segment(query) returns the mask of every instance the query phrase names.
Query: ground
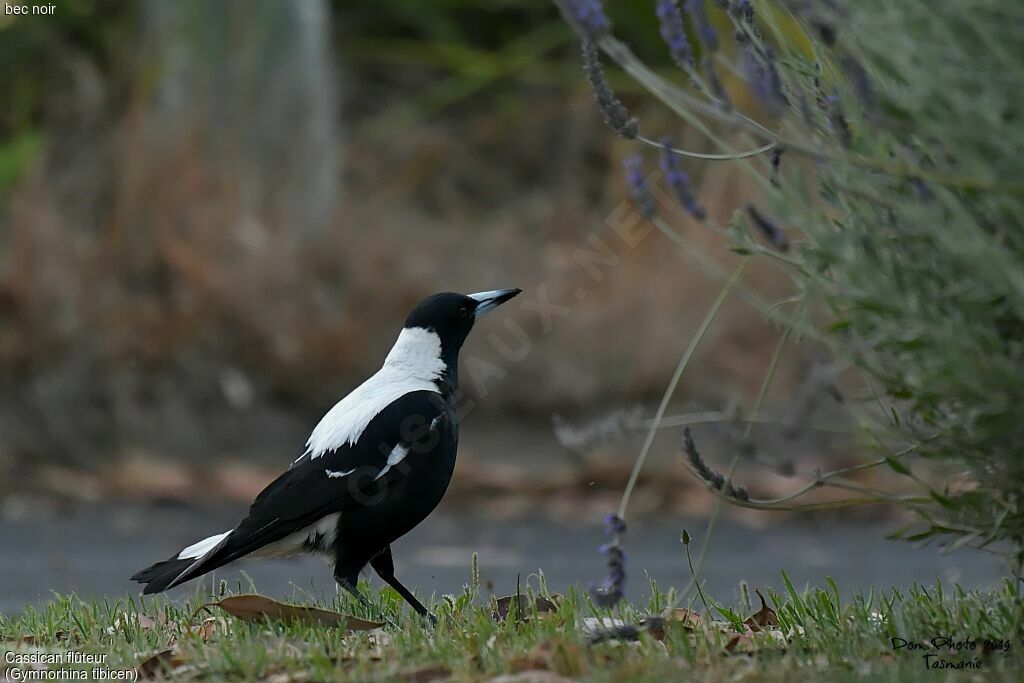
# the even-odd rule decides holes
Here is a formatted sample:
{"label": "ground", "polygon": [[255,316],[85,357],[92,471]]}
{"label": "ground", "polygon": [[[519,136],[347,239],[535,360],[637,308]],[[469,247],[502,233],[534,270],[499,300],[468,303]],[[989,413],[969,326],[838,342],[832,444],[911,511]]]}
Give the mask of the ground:
{"label": "ground", "polygon": [[[874,591],[845,600],[835,582],[800,594],[787,580],[784,593],[768,592],[764,607],[756,594],[730,608],[694,596],[672,611],[675,593],[661,593],[655,586],[649,603],[598,610],[579,592],[544,597],[543,581],[520,586],[520,601],[487,599],[471,580],[462,593],[433,602],[432,608],[440,619],[436,629],[406,611],[390,588],[371,594],[374,605],[365,608],[344,597],[318,605],[329,613],[290,609],[253,597],[195,595],[182,605],[159,599],[89,602],[62,596],[17,618],[0,618],[7,679],[61,666],[148,678],[258,680],[277,681],[348,680],[553,682],[584,679],[602,681],[724,680],[765,681],[879,680],[904,681],[1019,680],[1020,642],[1021,602],[1012,584],[993,592],[970,593],[943,586],[891,592]],[[396,624],[377,628],[363,620],[383,617]],[[293,600],[312,607],[310,596],[294,595]]]}

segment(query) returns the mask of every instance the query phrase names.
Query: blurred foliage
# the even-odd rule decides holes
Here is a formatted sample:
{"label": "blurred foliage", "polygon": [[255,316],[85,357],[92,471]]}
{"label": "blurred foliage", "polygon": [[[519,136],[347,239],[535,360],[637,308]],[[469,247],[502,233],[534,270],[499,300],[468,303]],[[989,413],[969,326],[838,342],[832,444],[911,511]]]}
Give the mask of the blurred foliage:
{"label": "blurred foliage", "polygon": [[[735,215],[732,234],[740,253],[770,255],[754,234],[784,251],[788,243],[779,227],[804,233],[793,254],[770,256],[787,267],[804,302],[829,311],[831,322],[826,331],[794,318],[796,332],[827,341],[841,365],[858,368],[867,388],[861,420],[881,458],[865,466],[888,467],[923,487],[923,496],[899,498],[855,487],[867,502],[901,502],[920,515],[926,524],[903,534],[913,540],[939,538],[953,546],[1010,543],[1024,563],[1024,343],[1024,143],[1018,93],[1024,85],[1024,67],[1018,47],[1019,5],[998,0],[938,7],[924,0],[866,0],[857,3],[793,2],[716,2],[735,25],[735,41],[716,62],[723,70],[741,74],[762,103],[755,115],[769,126],[726,107],[708,107],[695,98],[691,85],[713,100],[717,93],[703,82],[707,72],[688,67],[684,87],[661,81],[612,37],[592,34],[609,55],[692,125],[706,128],[705,120],[728,123],[746,135],[744,145],[775,144],[782,156],[763,163],[742,162],[761,182],[780,224],[753,207]],[[915,458],[939,464],[949,479],[936,487],[919,470]],[[582,4],[565,0],[570,17]],[[644,42],[663,46],[654,33]]]}
{"label": "blurred foliage", "polygon": [[68,59],[74,52],[87,56],[101,71],[108,72],[114,68],[118,55],[116,48],[130,36],[137,12],[138,3],[125,3],[114,0],[53,0],[56,10],[52,16],[0,16],[0,90],[4,95],[4,107],[0,109],[0,137],[5,137],[23,128],[38,125],[44,114],[43,107],[49,93],[68,84],[72,75],[68,70]]}
{"label": "blurred foliage", "polygon": [[[543,46],[569,45],[570,32],[558,19],[557,11],[548,0],[487,0],[483,2],[449,0],[427,3],[411,0],[382,3],[367,0],[333,0],[332,9],[336,47],[341,58],[362,65],[401,63],[418,74],[425,69],[462,75],[465,79],[487,81],[475,86],[462,83],[458,91],[480,91],[500,77],[516,72],[571,83],[577,73],[573,69],[553,74],[542,68],[527,68],[543,59]],[[42,150],[46,130],[55,126],[54,115],[60,111],[60,92],[75,86],[75,60],[86,60],[118,97],[130,83],[131,71],[145,68],[131,60],[145,2],[120,2],[116,0],[57,0],[53,16],[0,17],[0,87],[5,105],[0,109],[0,191],[14,183]],[[625,32],[643,36],[655,27],[652,14],[640,3],[617,3],[614,16]],[[507,46],[518,42],[545,26],[560,39],[522,44],[531,49],[509,65]],[[428,112],[448,103],[453,95],[428,95],[416,110]],[[387,116],[379,127],[388,129],[397,123]],[[656,50],[645,56],[669,64]],[[499,90],[490,89],[487,96],[501,98]]]}
{"label": "blurred foliage", "polygon": [[[819,166],[820,197],[807,197],[790,185],[779,196],[781,211],[807,234],[799,280],[809,293],[830,305],[850,356],[893,401],[890,429],[906,438],[910,451],[970,474],[974,490],[933,491],[926,530],[912,537],[953,536],[964,542],[1012,541],[1024,551],[1024,332],[1024,138],[1018,93],[1024,85],[1024,64],[1017,49],[1019,6],[994,0],[936,10],[932,3],[908,0],[898,3],[874,0],[852,4],[839,29],[839,46],[825,53],[836,90],[830,115],[832,158]],[[790,81],[808,88],[814,82],[798,75],[812,65],[793,63]],[[849,116],[849,148],[844,146],[838,117]]]}
{"label": "blurred foliage", "polygon": [[55,10],[51,16],[0,16],[0,91],[3,95],[3,105],[0,109],[0,197],[26,171],[44,148],[45,133],[59,109],[60,93],[74,87],[76,60],[84,58],[102,74],[109,77],[117,65],[117,48],[127,40],[135,20],[137,4],[106,0],[54,0]]}
{"label": "blurred foliage", "polygon": [[42,135],[36,130],[29,128],[21,131],[7,140],[0,141],[0,197],[2,197],[6,189],[12,186],[22,175],[39,153],[42,147],[43,139]]}

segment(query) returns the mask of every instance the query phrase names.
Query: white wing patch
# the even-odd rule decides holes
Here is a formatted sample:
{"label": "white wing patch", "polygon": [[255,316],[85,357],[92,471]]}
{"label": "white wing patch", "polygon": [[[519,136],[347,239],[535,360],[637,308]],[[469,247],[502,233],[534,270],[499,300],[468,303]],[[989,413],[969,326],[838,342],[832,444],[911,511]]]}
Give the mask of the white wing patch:
{"label": "white wing patch", "polygon": [[441,356],[441,341],[435,332],[422,328],[403,329],[380,370],[336,404],[321,420],[313,430],[307,442],[305,451],[296,462],[307,455],[314,459],[345,445],[355,444],[371,420],[387,406],[407,393],[424,390],[438,393],[436,381],[442,377],[446,368]]}
{"label": "white wing patch", "polygon": [[178,555],[178,559],[197,559],[202,557],[214,548],[225,538],[230,535],[231,531],[212,536],[198,542],[182,550]]}
{"label": "white wing patch", "polygon": [[398,443],[394,448],[389,455],[386,464],[374,478],[374,482],[381,477],[391,469],[395,465],[401,462],[409,452],[409,447]]}
{"label": "white wing patch", "polygon": [[353,473],[356,469],[352,469],[347,471],[334,471],[329,469],[325,469],[325,473],[328,478],[341,478],[349,475]]}

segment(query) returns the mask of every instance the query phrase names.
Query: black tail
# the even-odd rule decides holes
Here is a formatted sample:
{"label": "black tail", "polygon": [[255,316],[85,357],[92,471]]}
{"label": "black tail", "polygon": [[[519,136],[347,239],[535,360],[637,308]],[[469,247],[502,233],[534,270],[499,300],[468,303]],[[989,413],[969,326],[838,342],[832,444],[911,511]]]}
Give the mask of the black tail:
{"label": "black tail", "polygon": [[149,567],[138,572],[130,579],[140,583],[146,584],[143,590],[144,594],[158,593],[168,589],[171,585],[190,565],[195,564],[196,559],[179,559],[174,558],[156,563]]}
{"label": "black tail", "polygon": [[[305,526],[303,522],[286,525],[275,519],[251,529],[248,517],[236,529],[206,538],[181,551],[178,555],[144,569],[132,576],[132,580],[146,584],[143,590],[144,594],[158,593],[200,576],[245,556]],[[181,559],[182,554],[189,555]]]}
{"label": "black tail", "polygon": [[[226,532],[216,545],[211,545],[202,556],[181,558],[177,555],[167,560],[156,563],[132,576],[131,580],[146,584],[142,594],[149,594],[161,592],[216,569],[243,555],[244,553],[233,552],[227,547],[230,534]],[[217,541],[214,536],[199,543]]]}

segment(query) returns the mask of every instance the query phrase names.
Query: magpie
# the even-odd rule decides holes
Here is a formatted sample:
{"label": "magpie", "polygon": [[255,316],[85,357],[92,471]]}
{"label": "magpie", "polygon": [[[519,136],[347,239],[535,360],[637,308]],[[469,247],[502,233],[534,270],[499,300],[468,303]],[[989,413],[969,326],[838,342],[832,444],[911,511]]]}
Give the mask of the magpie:
{"label": "magpie", "polygon": [[414,308],[379,370],[330,409],[313,430],[300,456],[256,497],[245,518],[235,528],[198,541],[168,559],[137,572],[131,579],[144,584],[143,594],[159,593],[244,557],[281,557],[306,553],[323,556],[332,566],[337,584],[367,605],[357,588],[358,575],[368,564],[420,614],[433,619],[421,602],[396,578],[390,544],[417,526],[436,508],[448,486],[455,466],[459,429],[457,405],[459,351],[477,319],[520,293],[521,289],[503,289],[467,295],[447,292],[429,296]]}

